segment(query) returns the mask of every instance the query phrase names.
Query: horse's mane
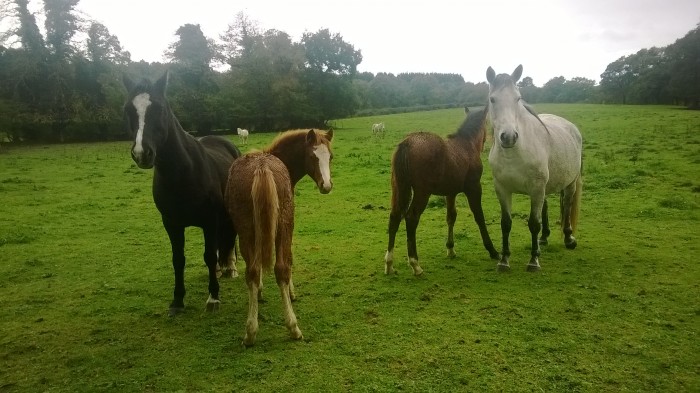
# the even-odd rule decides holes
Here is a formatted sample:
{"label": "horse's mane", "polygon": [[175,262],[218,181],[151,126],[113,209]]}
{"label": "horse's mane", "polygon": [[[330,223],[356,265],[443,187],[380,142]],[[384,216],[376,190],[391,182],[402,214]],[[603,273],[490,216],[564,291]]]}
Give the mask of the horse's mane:
{"label": "horse's mane", "polygon": [[[274,139],[263,151],[269,153],[273,151],[282,145],[292,143],[299,139],[303,141],[310,129],[300,129],[298,130],[291,130],[283,132],[278,135]],[[318,134],[325,135],[325,131],[313,129]]]}
{"label": "horse's mane", "polygon": [[470,112],[467,118],[461,125],[455,133],[448,136],[448,138],[453,138],[457,137],[464,138],[475,138],[484,135],[484,129],[486,122],[488,111],[488,106],[474,112]]}

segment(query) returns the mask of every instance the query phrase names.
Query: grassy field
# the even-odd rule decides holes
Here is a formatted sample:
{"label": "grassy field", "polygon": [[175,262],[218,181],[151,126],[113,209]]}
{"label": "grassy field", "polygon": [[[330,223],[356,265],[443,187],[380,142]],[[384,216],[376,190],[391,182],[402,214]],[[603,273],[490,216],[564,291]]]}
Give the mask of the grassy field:
{"label": "grassy field", "polygon": [[[584,192],[577,250],[565,250],[560,232],[555,230],[541,255],[542,272],[533,275],[524,270],[529,257],[528,199],[514,196],[511,273],[499,274],[483,247],[464,197],[458,200],[459,213],[455,230],[457,259],[445,257],[445,213],[441,197],[433,197],[418,229],[418,250],[425,275],[415,278],[405,261],[405,233],[403,224],[397,237],[397,275],[383,275],[389,202],[390,157],[396,144],[410,131],[428,130],[445,135],[455,130],[464,117],[459,109],[335,121],[333,176],[335,188],[331,194],[321,196],[307,177],[297,185],[294,250],[297,299],[294,306],[305,341],[289,341],[283,323],[281,306],[274,279],[266,277],[267,302],[261,306],[259,339],[252,349],[241,348],[248,299],[242,278],[222,280],[222,305],[218,313],[204,313],[207,282],[200,229],[187,230],[186,312],[174,318],[167,317],[173,279],[168,240],[150,195],[152,172],[140,170],[131,162],[128,142],[5,148],[0,155],[0,392],[151,391],[448,391],[700,391],[700,269],[695,252],[699,252],[700,162],[700,112],[667,107],[574,105],[539,105],[539,112],[563,115],[579,126],[584,137]],[[484,207],[491,236],[500,249],[499,209],[487,164],[484,176]],[[243,150],[264,146],[274,135],[253,133]],[[388,132],[383,139],[371,136],[371,123],[384,120]],[[558,212],[558,200],[550,198],[552,211]]]}

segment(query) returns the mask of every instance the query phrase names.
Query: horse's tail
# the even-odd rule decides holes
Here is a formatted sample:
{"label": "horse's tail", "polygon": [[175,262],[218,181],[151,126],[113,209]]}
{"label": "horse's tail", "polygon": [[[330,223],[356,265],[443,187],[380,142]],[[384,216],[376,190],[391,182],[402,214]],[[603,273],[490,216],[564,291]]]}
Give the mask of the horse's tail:
{"label": "horse's tail", "polygon": [[[582,195],[582,173],[580,172],[576,180],[576,189],[574,194],[572,200],[570,208],[570,223],[574,233],[576,231],[580,210]],[[563,230],[564,222],[564,212],[563,193],[561,193],[560,205],[561,211],[561,224]]]}
{"label": "horse's tail", "polygon": [[397,147],[392,159],[392,175],[391,179],[392,189],[392,196],[391,201],[392,207],[392,211],[399,211],[402,217],[406,215],[411,200],[412,192],[411,185],[409,180],[410,176],[408,155],[409,149],[409,145],[403,140]]}
{"label": "horse's tail", "polygon": [[266,272],[271,270],[273,266],[273,253],[275,242],[279,212],[279,202],[276,184],[273,173],[267,165],[255,169],[252,187],[251,195],[253,203],[253,220],[255,228],[255,245],[253,259],[253,266],[260,267]]}

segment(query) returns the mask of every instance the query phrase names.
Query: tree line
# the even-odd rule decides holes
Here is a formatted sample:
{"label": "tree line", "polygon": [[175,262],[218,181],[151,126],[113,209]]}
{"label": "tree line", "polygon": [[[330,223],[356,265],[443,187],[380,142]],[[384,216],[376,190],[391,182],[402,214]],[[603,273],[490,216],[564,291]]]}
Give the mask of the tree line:
{"label": "tree line", "polygon": [[[28,9],[28,0],[0,0],[0,19],[11,22],[8,30],[0,33],[0,141],[71,141],[112,140],[125,138],[121,108],[126,94],[121,82],[123,74],[154,79],[171,70],[169,100],[184,128],[201,135],[246,127],[253,132],[324,126],[329,120],[353,116],[476,105],[484,105],[488,91],[488,84],[467,82],[459,74],[417,73],[358,73],[357,68],[362,61],[362,52],[327,29],[304,33],[299,41],[294,41],[287,33],[273,29],[263,30],[243,13],[236,14],[227,30],[215,40],[204,35],[199,25],[185,24],[176,30],[176,40],[165,50],[165,63],[134,62],[115,36],[101,23],[82,19],[75,9],[80,0],[43,0],[44,33],[39,29],[36,16]],[[700,44],[700,26],[669,47],[646,49],[611,63],[601,77],[600,85],[589,79],[556,77],[538,88],[528,76],[519,83],[525,100],[532,102],[682,103],[697,106],[700,95],[697,68]]]}

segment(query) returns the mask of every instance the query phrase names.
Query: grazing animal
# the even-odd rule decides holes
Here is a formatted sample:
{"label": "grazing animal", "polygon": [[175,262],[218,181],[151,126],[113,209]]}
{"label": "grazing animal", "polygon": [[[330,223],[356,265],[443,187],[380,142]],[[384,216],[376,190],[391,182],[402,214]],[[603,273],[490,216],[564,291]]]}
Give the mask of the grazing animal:
{"label": "grazing animal", "polygon": [[128,97],[124,110],[127,127],[134,139],[131,151],[132,160],[142,169],[154,169],[152,192],[155,204],[161,214],[163,224],[171,243],[175,281],[173,298],[169,310],[172,316],[183,310],[185,292],[184,277],[185,259],[184,248],[186,227],[193,226],[202,228],[204,237],[204,260],[209,270],[209,298],[206,304],[207,310],[212,311],[219,307],[219,286],[217,278],[217,261],[227,276],[236,276],[234,248],[235,244],[235,233],[224,204],[224,195],[230,164],[242,154],[235,145],[220,137],[208,136],[196,139],[183,130],[166,99],[166,91],[169,75],[168,71],[154,83],[145,79],[137,84],[125,75],[123,81],[128,91]]}
{"label": "grazing animal", "polygon": [[478,225],[484,246],[492,259],[498,259],[498,254],[489,236],[481,204],[482,190],[480,180],[483,170],[480,154],[485,140],[486,108],[472,114],[465,120],[456,133],[451,135],[445,140],[439,136],[428,132],[418,132],[410,134],[397,146],[392,159],[392,171],[391,180],[392,190],[388,248],[385,257],[385,274],[393,273],[393,256],[396,233],[402,219],[405,218],[407,239],[408,259],[415,275],[420,275],[423,271],[419,264],[416,243],[416,231],[420,217],[427,205],[430,195],[441,195],[446,197],[448,230],[446,246],[448,256],[455,257],[454,246],[453,229],[457,214],[455,204],[456,194],[465,193],[471,210]]}
{"label": "grazing animal", "polygon": [[247,129],[237,128],[237,134],[238,134],[240,139],[243,144],[247,144],[248,136],[249,136],[249,132]]}
{"label": "grazing animal", "polygon": [[291,249],[294,221],[294,186],[303,176],[308,175],[315,181],[320,192],[327,195],[332,189],[330,166],[332,158],[330,143],[333,134],[331,129],[328,133],[310,130],[285,133],[278,137],[264,151],[250,153],[234,161],[231,167],[226,195],[226,205],[240,239],[239,245],[242,256],[246,263],[246,280],[249,296],[249,304],[244,346],[254,345],[258,329],[258,305],[262,284],[262,271],[269,271],[273,268],[282,299],[286,325],[292,339],[303,339],[291,302],[295,298],[292,277],[292,253]]}
{"label": "grazing animal", "polygon": [[[486,74],[489,85],[489,112],[494,134],[493,143],[489,156],[489,162],[492,169],[496,193],[501,207],[501,226],[503,238],[502,257],[497,267],[501,271],[510,270],[509,261],[510,254],[509,235],[512,226],[511,213],[512,193],[529,195],[531,202],[528,224],[531,235],[531,258],[526,270],[539,271],[540,244],[546,244],[550,233],[546,195],[559,192],[561,207],[561,222],[566,248],[575,249],[577,242],[573,235],[578,219],[582,188],[582,137],[576,126],[564,118],[548,114],[539,115],[523,101],[516,83],[522,75],[522,64],[511,74],[497,74],[490,66]],[[542,228],[542,237],[538,240],[538,234]]]}
{"label": "grazing animal", "polygon": [[376,123],[372,125],[372,132],[374,136],[380,135],[378,136],[384,136],[385,132],[385,126],[383,122],[379,122],[381,123]]}

